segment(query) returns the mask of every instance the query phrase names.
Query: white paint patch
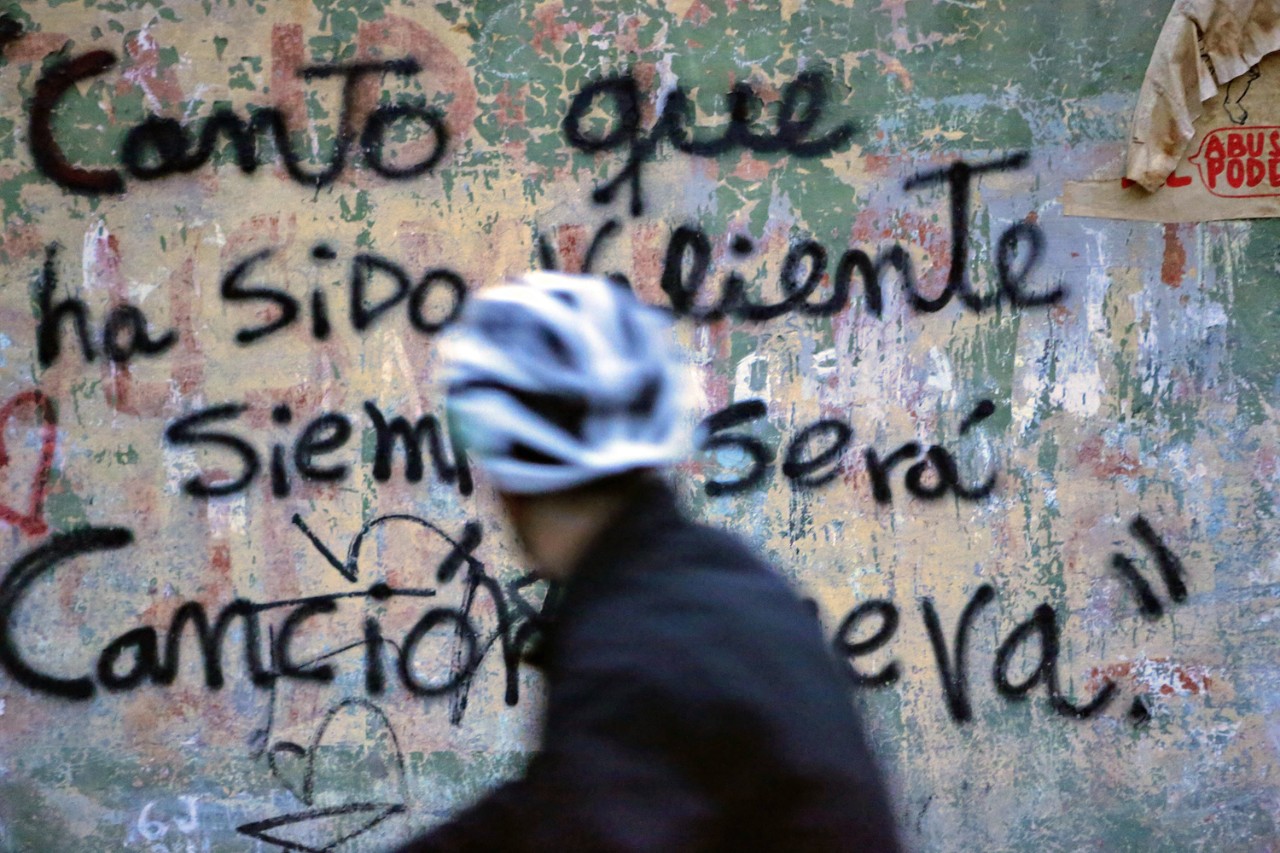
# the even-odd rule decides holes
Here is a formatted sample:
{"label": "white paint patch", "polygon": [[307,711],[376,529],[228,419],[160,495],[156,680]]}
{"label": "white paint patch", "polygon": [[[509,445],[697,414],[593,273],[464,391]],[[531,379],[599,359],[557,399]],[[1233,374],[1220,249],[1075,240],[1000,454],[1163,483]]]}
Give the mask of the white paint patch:
{"label": "white paint patch", "polygon": [[1036,392],[1038,387],[1036,371],[1027,369],[1027,359],[1019,352],[1014,355],[1014,372],[1017,379],[1017,388],[1011,404],[1012,421],[1019,434],[1024,434],[1034,420],[1037,398]]}
{"label": "white paint patch", "polygon": [[[767,400],[772,399],[769,389],[769,378],[768,361],[763,355],[753,354],[742,359],[737,365],[735,371],[734,400],[743,400],[755,397],[762,397]],[[753,378],[763,376],[760,387],[756,387]]]}
{"label": "white paint patch", "polygon": [[[190,122],[196,119],[201,105],[209,102],[212,98],[210,94],[214,88],[207,84],[202,83],[196,85],[194,92],[184,111],[184,122]],[[189,68],[190,64],[188,57],[180,57],[181,64]]]}
{"label": "white paint patch", "polygon": [[105,225],[105,221],[100,219],[85,232],[83,241],[82,264],[82,283],[85,293],[94,290],[98,280],[97,272],[103,264],[105,251],[109,245],[110,233]]}
{"label": "white paint patch", "polygon": [[771,190],[768,211],[768,216],[766,230],[771,231],[779,231],[789,228],[795,224],[797,206],[793,204],[788,193],[780,191],[776,186]]}
{"label": "white paint patch", "polygon": [[1206,328],[1227,325],[1229,321],[1228,315],[1222,305],[1216,302],[1206,302],[1198,315],[1201,325]]}
{"label": "white paint patch", "polygon": [[1101,381],[1095,362],[1091,365],[1093,369],[1086,373],[1073,373],[1052,392],[1050,399],[1065,410],[1083,419],[1096,415],[1100,407],[1102,394]]}
{"label": "white paint patch", "polygon": [[[655,66],[659,84],[659,89],[655,103],[655,112],[659,115],[664,111],[670,94],[679,87],[679,77],[672,69],[673,53],[667,53]],[[664,38],[668,24],[664,21],[661,34]]]}
{"label": "white paint patch", "polygon": [[1145,659],[1135,664],[1132,670],[1133,680],[1149,693],[1163,696],[1174,695],[1185,697],[1197,695],[1208,690],[1211,683],[1211,671],[1209,667],[1196,664],[1181,664],[1175,661],[1166,659]]}
{"label": "white paint patch", "polygon": [[1106,273],[1108,262],[1104,248],[1104,232],[1088,228],[1090,239],[1087,244],[1088,272],[1081,296],[1083,304],[1083,320],[1059,326],[1040,326],[1028,343],[1040,351],[1032,359],[1025,354],[1032,346],[1022,347],[1015,358],[1018,391],[1012,404],[1014,423],[1021,434],[1035,421],[1038,407],[1042,402],[1085,420],[1098,414],[1106,390],[1099,367],[1099,352],[1112,349],[1106,333],[1103,305],[1109,285]]}
{"label": "white paint patch", "polygon": [[[172,495],[181,495],[184,483],[192,477],[201,475],[201,470],[197,462],[194,449],[175,446],[166,441],[163,446],[163,454],[166,474],[165,493]],[[175,397],[176,385],[171,385],[170,402],[184,403],[179,395]],[[215,502],[210,502],[212,507]]]}
{"label": "white paint patch", "polygon": [[157,284],[153,282],[146,282],[133,279],[129,279],[127,284],[130,297],[136,303],[144,302],[152,292],[158,288]]}
{"label": "white paint patch", "polygon": [[929,352],[929,359],[932,370],[924,386],[928,389],[949,396],[954,392],[955,382],[955,373],[951,361],[945,352],[938,347],[932,347]]}
{"label": "white paint patch", "polygon": [[1088,418],[1097,414],[1105,391],[1098,365],[1098,348],[1107,344],[1102,307],[1108,290],[1107,261],[1104,249],[1105,234],[1102,230],[1086,229],[1091,238],[1088,243],[1089,263],[1084,290],[1085,320],[1083,328],[1078,324],[1070,329],[1058,353],[1059,374],[1067,378],[1049,399],[1077,417]]}
{"label": "white paint patch", "polygon": [[[1280,583],[1280,552],[1274,554],[1269,564],[1256,563],[1251,566],[1249,574],[1249,583],[1260,586],[1267,584]],[[1274,611],[1270,611],[1262,617],[1262,621],[1269,621],[1279,614]]]}
{"label": "white paint patch", "polygon": [[[421,407],[425,404],[424,383],[420,383],[416,377],[404,346],[403,336],[397,334],[389,340],[393,357],[390,361],[384,360],[382,372],[384,387],[393,388],[398,387],[412,389],[416,392],[414,396]],[[326,395],[330,386],[326,382]],[[391,361],[394,361],[394,373]]]}
{"label": "white paint patch", "polygon": [[208,521],[211,536],[218,538],[233,539],[248,536],[247,502],[244,491],[239,494],[225,497],[209,502]]}
{"label": "white paint patch", "polygon": [[804,374],[805,379],[811,375],[818,383],[824,383],[830,378],[832,374],[837,372],[839,365],[837,354],[835,348],[829,348],[813,354],[811,364]]}

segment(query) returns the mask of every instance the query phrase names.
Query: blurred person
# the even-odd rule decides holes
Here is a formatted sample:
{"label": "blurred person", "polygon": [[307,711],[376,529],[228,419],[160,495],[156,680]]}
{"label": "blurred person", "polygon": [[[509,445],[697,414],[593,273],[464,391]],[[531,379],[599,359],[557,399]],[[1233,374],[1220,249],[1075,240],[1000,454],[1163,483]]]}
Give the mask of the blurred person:
{"label": "blurred person", "polygon": [[660,471],[683,457],[681,370],[670,344],[665,313],[641,304],[624,285],[593,277],[532,273],[474,296],[445,344],[447,408],[464,446],[496,491],[512,527],[540,576],[561,586],[556,618],[544,630],[537,661],[546,676],[547,699],[539,749],[523,774],[399,851],[897,851],[889,801],[852,706],[846,679],[827,650],[816,618],[780,577],[737,538],[686,519]]}

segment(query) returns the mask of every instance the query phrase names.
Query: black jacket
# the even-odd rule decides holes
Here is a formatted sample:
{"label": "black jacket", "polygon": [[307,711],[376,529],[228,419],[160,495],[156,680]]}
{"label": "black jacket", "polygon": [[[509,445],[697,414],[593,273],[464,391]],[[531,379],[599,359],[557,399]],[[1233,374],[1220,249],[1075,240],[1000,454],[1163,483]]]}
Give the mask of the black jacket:
{"label": "black jacket", "polygon": [[847,684],[823,642],[817,621],[781,578],[731,535],[686,521],[665,485],[644,487],[627,513],[592,546],[565,587],[555,626],[547,631],[542,652],[549,691],[541,747],[523,777],[502,787],[429,834],[403,848],[401,853],[448,851],[897,851],[891,811],[850,701]]}

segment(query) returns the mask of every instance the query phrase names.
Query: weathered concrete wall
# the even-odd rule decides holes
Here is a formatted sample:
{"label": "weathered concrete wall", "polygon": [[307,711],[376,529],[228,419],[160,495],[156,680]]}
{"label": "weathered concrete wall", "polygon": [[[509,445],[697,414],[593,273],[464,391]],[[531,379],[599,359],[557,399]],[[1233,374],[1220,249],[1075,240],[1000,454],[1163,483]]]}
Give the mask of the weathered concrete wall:
{"label": "weathered concrete wall", "polygon": [[[858,697],[893,780],[903,828],[920,850],[1274,850],[1280,828],[1277,501],[1277,224],[1267,220],[1179,227],[1061,217],[1061,186],[1119,158],[1145,62],[1170,3],[932,0],[667,3],[183,0],[9,2],[0,70],[0,392],[0,517],[6,575],[0,587],[0,850],[242,851],[279,848],[371,851],[438,819],[517,767],[531,745],[537,678],[511,665],[525,611],[538,601],[480,483],[473,491],[444,440],[430,452],[439,407],[433,342],[465,291],[541,263],[625,274],[647,300],[683,310],[679,334],[700,379],[697,418],[723,413],[684,476],[693,510],[750,538],[818,601],[828,630],[869,685]],[[176,668],[167,641],[174,618],[199,618],[227,624],[221,671],[207,672],[189,624]],[[422,471],[389,438],[395,417],[422,422]],[[246,624],[258,626],[259,684],[244,660]],[[747,121],[730,122],[725,94],[738,85]],[[680,92],[690,100],[692,130],[675,123]],[[254,114],[239,151],[226,140]]]}

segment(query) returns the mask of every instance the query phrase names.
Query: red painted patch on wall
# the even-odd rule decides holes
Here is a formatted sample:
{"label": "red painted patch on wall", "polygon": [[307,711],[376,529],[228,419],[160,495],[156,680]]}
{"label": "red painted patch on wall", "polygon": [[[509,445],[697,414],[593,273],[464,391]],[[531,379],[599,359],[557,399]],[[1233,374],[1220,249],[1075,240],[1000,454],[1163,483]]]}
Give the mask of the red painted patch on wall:
{"label": "red painted patch on wall", "polygon": [[[31,389],[18,394],[8,400],[0,409],[0,469],[8,469],[12,458],[4,436],[5,430],[13,416],[20,410],[33,410],[38,413],[40,426],[40,444],[37,461],[28,482],[17,485],[19,492],[25,487],[25,507],[15,506],[0,500],[0,522],[14,526],[27,535],[40,536],[49,528],[43,516],[43,507],[57,442],[57,418],[52,404],[40,390]],[[15,502],[22,504],[20,496]]]}
{"label": "red painted patch on wall", "polygon": [[1186,258],[1186,253],[1180,238],[1178,225],[1174,224],[1164,224],[1164,252],[1161,270],[1161,279],[1163,283],[1175,287],[1179,287],[1185,274]]}
{"label": "red painted patch on wall", "polygon": [[1123,452],[1109,448],[1101,436],[1093,436],[1082,441],[1077,453],[1077,460],[1080,465],[1088,467],[1095,476],[1101,479],[1108,479],[1118,476],[1133,476],[1141,473],[1142,467],[1137,460]]}
{"label": "red painted patch on wall", "polygon": [[1106,680],[1129,683],[1140,690],[1167,696],[1176,694],[1187,695],[1198,695],[1211,689],[1213,682],[1205,667],[1193,664],[1181,664],[1166,658],[1149,658],[1091,668],[1086,679],[1087,690],[1098,690]]}

